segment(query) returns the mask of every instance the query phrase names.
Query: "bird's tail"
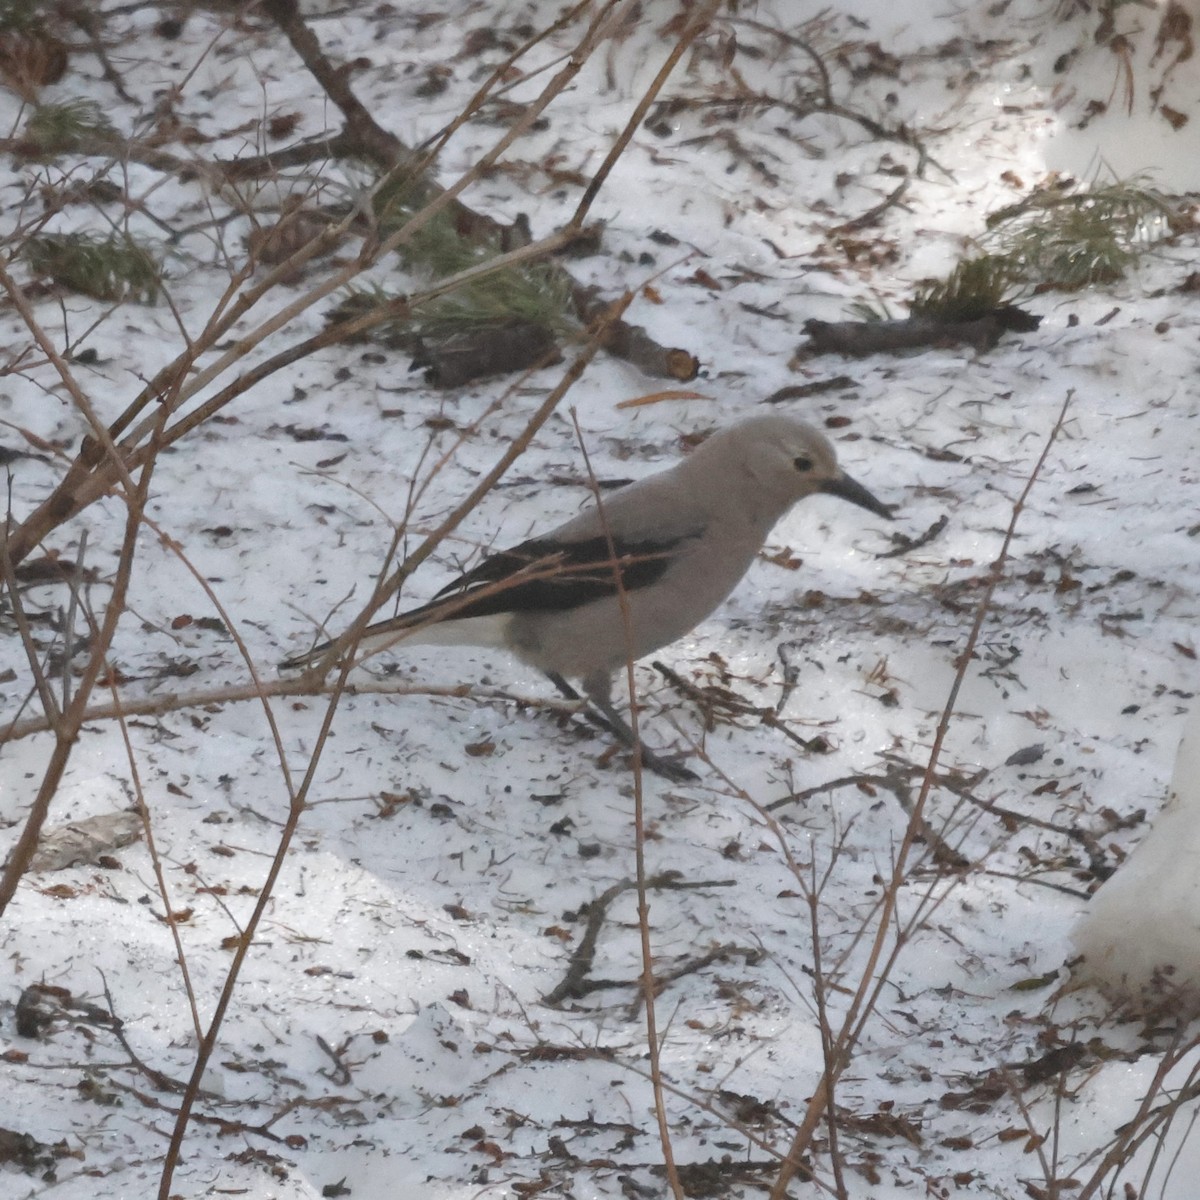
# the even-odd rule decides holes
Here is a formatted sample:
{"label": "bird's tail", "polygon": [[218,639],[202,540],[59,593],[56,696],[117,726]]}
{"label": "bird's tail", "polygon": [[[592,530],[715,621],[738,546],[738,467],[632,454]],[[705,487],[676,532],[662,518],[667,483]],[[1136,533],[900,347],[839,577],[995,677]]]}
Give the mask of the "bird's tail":
{"label": "bird's tail", "polygon": [[[506,630],[510,619],[509,614],[498,614],[438,619],[436,610],[446,605],[432,605],[367,626],[353,651],[357,660],[373,655],[401,642],[414,646],[429,645],[470,645],[495,648],[507,646]],[[279,665],[281,670],[306,670],[318,664],[335,643],[328,639],[305,652],[282,661]]]}

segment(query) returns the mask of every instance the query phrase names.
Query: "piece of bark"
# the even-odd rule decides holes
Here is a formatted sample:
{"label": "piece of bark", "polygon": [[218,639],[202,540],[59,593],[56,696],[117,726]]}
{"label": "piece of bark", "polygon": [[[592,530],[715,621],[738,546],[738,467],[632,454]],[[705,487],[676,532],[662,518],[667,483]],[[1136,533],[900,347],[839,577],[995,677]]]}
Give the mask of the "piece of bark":
{"label": "piece of bark", "polygon": [[[622,321],[614,323],[604,342],[604,347],[608,353],[629,362],[649,377],[673,379],[686,382],[695,378],[699,372],[700,361],[687,350],[660,346],[642,327]],[[603,316],[608,307],[608,302],[599,298],[598,289],[576,285],[571,292],[577,315],[585,325]]]}
{"label": "piece of bark", "polygon": [[[285,202],[279,219],[273,224],[260,224],[251,230],[246,239],[247,251],[253,261],[272,267],[285,263],[295,254],[337,223],[337,218],[314,208],[305,206],[298,196],[290,196]],[[281,275],[281,282],[288,284],[296,282],[317,257],[313,257],[300,268]],[[331,241],[323,251],[324,256],[332,253],[336,247]]]}
{"label": "piece of bark", "polygon": [[425,371],[425,380],[432,386],[445,389],[460,387],[471,381],[526,369],[540,362],[546,366],[561,360],[554,334],[545,327],[522,321],[512,321],[499,326],[486,326],[460,331],[440,340],[418,338],[411,367]]}
{"label": "piece of bark", "polygon": [[765,398],[761,403],[768,404],[776,404],[798,399],[808,398],[825,392],[856,387],[856,381],[847,375],[840,375],[803,384],[785,386]]}
{"label": "piece of bark", "polygon": [[[359,155],[386,171],[399,171],[406,166],[414,170],[422,156],[377,122],[350,86],[351,64],[336,66],[325,54],[319,41],[302,16],[296,0],[261,0],[263,9],[275,22],[307,69],[345,119],[343,131],[335,140],[343,156]],[[450,208],[458,234],[472,241],[482,241],[493,236],[502,238],[505,225],[454,200]],[[409,203],[420,205],[443,192],[427,172],[419,176],[411,173]],[[278,156],[264,156],[267,163]]]}
{"label": "piece of bark", "polygon": [[[305,65],[345,118],[344,141],[383,167],[392,168],[398,163],[416,163],[418,155],[390,132],[380,127],[351,89],[347,71],[333,67],[300,14],[296,0],[263,0],[264,8],[275,21]],[[686,350],[661,347],[643,328],[620,321],[613,325],[605,341],[606,351],[629,362],[649,376],[687,381],[697,377],[700,362]],[[458,235],[475,242],[496,238],[503,249],[521,235],[520,216],[510,229],[456,201],[451,208]],[[585,325],[604,313],[607,303],[598,299],[595,290],[577,285],[568,275],[576,314]],[[441,190],[431,179],[420,178],[420,194],[429,199]],[[462,377],[461,381],[481,377],[479,373]],[[454,378],[454,372],[447,366],[445,378]],[[573,244],[579,254],[582,240]],[[437,386],[455,386],[438,380]],[[521,366],[537,360],[535,355]]]}
{"label": "piece of bark", "polygon": [[389,168],[414,157],[413,153],[394,135],[380,126],[355,95],[349,84],[349,69],[335,66],[324,53],[318,40],[302,17],[296,0],[262,0],[262,8],[276,23],[316,81],[342,113],[346,121],[346,133],[352,137],[361,152],[378,165]]}
{"label": "piece of bark", "polygon": [[1041,318],[1015,306],[1003,306],[975,320],[948,321],[926,316],[915,316],[900,320],[857,322],[827,322],[810,318],[803,326],[811,341],[799,349],[804,357],[829,352],[852,357],[966,343],[980,353],[993,348],[1005,331],[1027,332],[1037,329]]}
{"label": "piece of bark", "polygon": [[74,865],[93,864],[113,850],[130,844],[138,839],[142,830],[142,822],[138,813],[131,811],[116,811],[70,823],[43,834],[29,868],[30,872],[47,872],[61,870]]}

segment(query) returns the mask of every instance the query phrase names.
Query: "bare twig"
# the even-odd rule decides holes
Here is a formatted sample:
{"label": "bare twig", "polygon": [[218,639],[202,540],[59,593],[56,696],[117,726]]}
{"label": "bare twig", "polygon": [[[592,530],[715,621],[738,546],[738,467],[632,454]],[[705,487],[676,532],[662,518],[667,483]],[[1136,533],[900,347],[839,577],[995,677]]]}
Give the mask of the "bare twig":
{"label": "bare twig", "polygon": [[564,374],[558,385],[551,391],[498,461],[446,518],[390,576],[381,579],[364,609],[332,645],[324,659],[311,674],[317,678],[345,654],[349,663],[367,626],[383,606],[396,595],[409,577],[461,523],[524,451],[599,350],[609,323],[619,319],[633,299],[633,293],[629,293],[614,303],[585,346]]}
{"label": "bare twig", "polygon": [[[284,766],[291,798],[288,813],[281,830],[280,838],[254,908],[239,941],[212,1018],[198,1050],[194,1067],[173,1129],[160,1180],[159,1200],[168,1200],[185,1133],[198,1093],[200,1081],[217,1045],[219,1031],[229,1007],[237,981],[297,831],[341,697],[346,693],[345,680],[354,663],[352,653],[346,654],[301,782],[294,788]],[[391,577],[381,580],[366,608],[331,648],[326,662],[331,662],[357,644],[370,618],[398,589],[418,563],[424,561],[478,503],[526,448],[599,348],[602,331],[598,330],[555,388],[527,422],[525,428],[469,494]],[[629,294],[613,307],[613,318],[619,317],[633,297]],[[310,674],[323,673],[319,667]]]}
{"label": "bare twig", "polygon": [[639,726],[639,706],[637,697],[632,613],[602,495],[593,470],[576,411],[572,409],[571,416],[602,532],[613,567],[613,578],[619,606],[626,653],[625,666],[633,747],[632,759],[635,845],[635,874],[637,887],[639,937],[642,960],[642,996],[644,1001],[646,1033],[655,1111],[668,1183],[676,1200],[684,1200],[684,1192],[675,1161],[662,1084],[662,1074],[655,1002],[655,977],[650,936],[649,906],[645,854],[643,751]]}
{"label": "bare twig", "polygon": [[[71,704],[62,715],[55,733],[55,744],[21,833],[0,878],[0,918],[4,914],[36,850],[41,830],[68,763],[82,723],[82,716],[103,666],[125,606],[145,504],[154,464],[152,459],[143,469],[136,486],[126,497],[127,513],[123,540],[109,603]],[[5,560],[6,573],[11,578],[12,564],[5,547],[0,547]]]}
{"label": "bare twig", "polygon": [[895,858],[891,875],[880,909],[876,933],[860,980],[831,1051],[831,1061],[824,1070],[790,1146],[782,1168],[771,1190],[771,1200],[785,1200],[790,1180],[800,1167],[836,1082],[850,1062],[853,1051],[886,983],[886,972],[879,969],[891,931],[898,895],[904,883],[909,857],[924,820],[924,810],[934,783],[940,753],[953,718],[959,695],[995,591],[1002,579],[1019,518],[1044,464],[1064,424],[1073,393],[1068,393],[1040,454],[1012,508],[1012,515],[998,554],[989,571],[987,584],[978,604],[973,624],[957,662],[955,676],[936,730],[921,787]]}
{"label": "bare twig", "polygon": [[706,29],[716,10],[718,0],[705,0],[693,8],[670,53],[664,61],[651,84],[639,100],[621,133],[611,147],[604,161],[589,183],[569,223],[569,227],[580,228],[598,193],[644,117],[689,46]]}

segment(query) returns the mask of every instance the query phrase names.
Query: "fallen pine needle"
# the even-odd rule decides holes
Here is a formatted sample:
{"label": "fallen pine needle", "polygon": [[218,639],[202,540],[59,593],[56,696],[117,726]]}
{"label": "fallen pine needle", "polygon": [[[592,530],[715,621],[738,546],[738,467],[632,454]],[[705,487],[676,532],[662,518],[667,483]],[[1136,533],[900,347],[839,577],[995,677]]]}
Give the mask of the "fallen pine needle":
{"label": "fallen pine needle", "polygon": [[665,390],[639,396],[619,402],[614,406],[618,409],[625,409],[646,406],[662,402],[676,400],[711,399],[711,397],[699,392],[684,390]]}

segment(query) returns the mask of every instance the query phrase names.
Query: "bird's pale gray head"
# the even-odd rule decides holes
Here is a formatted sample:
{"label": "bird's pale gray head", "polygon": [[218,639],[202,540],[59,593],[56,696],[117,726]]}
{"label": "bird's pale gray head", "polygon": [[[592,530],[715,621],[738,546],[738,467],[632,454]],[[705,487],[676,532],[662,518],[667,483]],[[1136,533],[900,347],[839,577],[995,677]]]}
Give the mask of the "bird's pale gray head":
{"label": "bird's pale gray head", "polygon": [[770,414],[752,418],[714,434],[696,453],[715,458],[721,456],[736,463],[739,470],[751,479],[763,496],[780,514],[800,499],[817,492],[832,494],[888,519],[892,517],[891,510],[839,467],[835,450],[827,438],[814,427],[793,417],[781,414]]}

